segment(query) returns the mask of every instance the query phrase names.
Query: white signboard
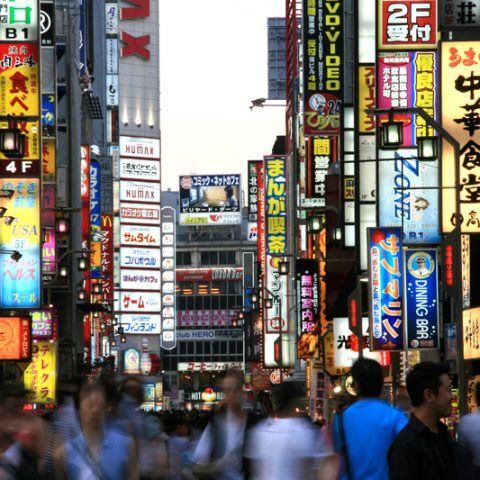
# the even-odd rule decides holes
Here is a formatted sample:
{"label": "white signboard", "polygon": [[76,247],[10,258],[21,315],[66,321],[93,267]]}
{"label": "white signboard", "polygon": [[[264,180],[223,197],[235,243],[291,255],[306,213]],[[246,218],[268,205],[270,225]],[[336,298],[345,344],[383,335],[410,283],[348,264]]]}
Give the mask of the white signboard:
{"label": "white signboard", "polygon": [[115,311],[126,312],[160,312],[160,292],[129,291],[119,291],[119,300],[115,300]]}
{"label": "white signboard", "polygon": [[151,224],[160,225],[160,205],[152,204],[126,203],[121,203],[120,208],[120,218],[122,223]]}
{"label": "white signboard", "polygon": [[133,245],[138,246],[160,246],[161,234],[160,226],[140,225],[135,225],[123,224],[121,227],[121,239],[120,241],[122,245],[131,246]]}
{"label": "white signboard", "polygon": [[123,156],[133,158],[156,159],[160,159],[160,140],[153,138],[142,138],[122,136],[120,138],[120,155]]}
{"label": "white signboard", "polygon": [[122,157],[120,160],[120,178],[124,179],[145,180],[160,181],[160,162],[157,160],[142,160]]}
{"label": "white signboard", "polygon": [[106,50],[107,48],[106,57],[106,74],[118,74],[118,39],[106,38]]}
{"label": "white signboard", "polygon": [[161,316],[157,314],[123,314],[119,316],[121,324],[124,329],[124,333],[129,334],[139,334],[143,335],[148,334],[161,334]]}
{"label": "white signboard", "polygon": [[153,183],[125,180],[120,180],[120,200],[130,202],[160,203],[160,183]]}
{"label": "white signboard", "polygon": [[159,268],[161,259],[160,250],[159,249],[139,248],[127,247],[121,249],[120,254],[121,267],[144,268],[150,269]]}
{"label": "white signboard", "polygon": [[118,80],[118,75],[110,74],[106,76],[106,102],[107,106],[118,106],[119,102],[118,85],[119,85]]}
{"label": "white signboard", "polygon": [[105,26],[106,34],[110,34],[115,35],[118,33],[118,5],[115,3],[105,3]]}
{"label": "white signboard", "polygon": [[123,290],[135,289],[142,290],[160,290],[160,270],[150,270],[142,269],[144,270],[132,269],[122,269],[120,276],[120,288]]}
{"label": "white signboard", "polygon": [[244,368],[243,362],[179,362],[177,369],[179,371],[220,371],[236,369],[241,370]]}
{"label": "white signboard", "polygon": [[0,0],[0,14],[1,18],[0,41],[12,43],[19,42],[38,42],[39,38],[38,25],[38,20],[39,14],[38,9],[40,2],[37,0],[16,0],[13,4],[11,0]]}

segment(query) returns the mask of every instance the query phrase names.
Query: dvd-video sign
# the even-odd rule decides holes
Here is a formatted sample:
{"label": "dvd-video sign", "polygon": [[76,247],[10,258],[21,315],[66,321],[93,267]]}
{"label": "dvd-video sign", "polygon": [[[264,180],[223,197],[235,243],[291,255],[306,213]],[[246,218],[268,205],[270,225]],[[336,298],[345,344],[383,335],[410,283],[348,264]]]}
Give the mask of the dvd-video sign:
{"label": "dvd-video sign", "polygon": [[207,175],[185,176],[180,177],[179,187],[180,201],[180,212],[179,221],[180,225],[218,225],[241,224],[241,218],[240,191],[241,181],[241,176],[237,174],[232,174],[228,175]]}

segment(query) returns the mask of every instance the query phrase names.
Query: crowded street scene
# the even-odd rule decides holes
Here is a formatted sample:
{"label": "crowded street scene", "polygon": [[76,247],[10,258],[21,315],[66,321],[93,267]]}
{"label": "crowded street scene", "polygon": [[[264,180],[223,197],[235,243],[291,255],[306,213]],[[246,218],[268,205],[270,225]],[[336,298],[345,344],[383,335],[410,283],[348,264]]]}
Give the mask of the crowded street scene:
{"label": "crowded street scene", "polygon": [[480,476],[480,253],[480,0],[45,0],[0,0],[0,480],[476,480]]}

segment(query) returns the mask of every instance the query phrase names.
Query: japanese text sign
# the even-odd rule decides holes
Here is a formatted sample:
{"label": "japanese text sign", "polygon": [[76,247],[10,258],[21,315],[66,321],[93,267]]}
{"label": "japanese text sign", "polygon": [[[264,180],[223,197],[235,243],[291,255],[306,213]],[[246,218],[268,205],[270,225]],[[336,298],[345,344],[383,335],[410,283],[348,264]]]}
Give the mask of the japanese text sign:
{"label": "japanese text sign", "polygon": [[480,26],[480,0],[444,0],[440,2],[439,21],[441,26],[446,28],[459,27],[463,28],[466,27],[476,27]]}
{"label": "japanese text sign", "polygon": [[476,72],[480,63],[480,42],[443,42],[442,47],[442,70],[441,74],[442,96],[442,126],[458,141],[460,149],[458,162],[459,176],[457,180],[452,173],[455,169],[455,155],[452,146],[444,139],[442,143],[442,228],[444,233],[452,231],[455,225],[455,196],[457,191],[460,198],[460,219],[462,233],[480,233],[480,123],[479,111],[480,107],[480,77]]}
{"label": "japanese text sign", "polygon": [[378,351],[402,350],[404,346],[404,337],[402,316],[403,310],[402,254],[402,229],[396,227],[386,228],[367,228],[368,242],[369,277],[370,315],[371,323],[370,327],[371,343],[371,350]]}
{"label": "japanese text sign", "polygon": [[48,341],[39,341],[32,344],[32,361],[25,371],[24,376],[24,382],[25,388],[29,390],[28,401],[31,403],[55,403],[56,399],[56,365],[57,361],[56,356],[56,344]]}
{"label": "japanese text sign", "polygon": [[273,255],[287,254],[287,180],[286,157],[282,156],[267,156],[264,158],[265,180],[265,208],[266,242],[266,253]]}
{"label": "japanese text sign", "polygon": [[0,29],[0,42],[17,42],[21,41],[38,42],[39,38],[38,25],[39,8],[40,2],[37,0],[0,0],[0,24],[3,26]]}
{"label": "japanese text sign", "polygon": [[404,49],[412,49],[435,48],[437,44],[437,0],[378,0],[379,9],[378,18],[379,19],[378,48],[381,50],[397,48]]}
{"label": "japanese text sign", "polygon": [[360,65],[358,75],[359,103],[358,111],[359,119],[359,133],[375,133],[375,119],[374,115],[365,113],[365,110],[375,108],[375,65]]}
{"label": "japanese text sign", "polygon": [[258,207],[258,169],[261,167],[262,163],[261,161],[248,161],[248,215],[249,221],[257,221]]}
{"label": "japanese text sign", "polygon": [[319,199],[319,206],[325,206],[326,186],[326,178],[330,164],[336,161],[336,141],[335,137],[322,137],[312,136],[307,141],[307,150],[306,167],[307,171],[306,178],[307,182],[306,189],[306,197]]}
{"label": "japanese text sign", "polygon": [[439,303],[438,280],[437,253],[435,249],[421,250],[408,249],[404,251],[405,281],[405,321],[407,332],[407,347],[414,349],[439,349]]}
{"label": "japanese text sign", "polygon": [[25,361],[30,359],[31,351],[31,323],[29,317],[0,317],[0,360],[10,360]]}
{"label": "japanese text sign", "polygon": [[51,311],[46,310],[37,311],[31,312],[32,322],[32,338],[35,339],[48,340],[52,339],[54,334],[53,327],[53,317]]}
{"label": "japanese text sign", "polygon": [[478,306],[477,308],[469,309],[463,311],[463,340],[464,358],[468,360],[480,358],[480,309]]}

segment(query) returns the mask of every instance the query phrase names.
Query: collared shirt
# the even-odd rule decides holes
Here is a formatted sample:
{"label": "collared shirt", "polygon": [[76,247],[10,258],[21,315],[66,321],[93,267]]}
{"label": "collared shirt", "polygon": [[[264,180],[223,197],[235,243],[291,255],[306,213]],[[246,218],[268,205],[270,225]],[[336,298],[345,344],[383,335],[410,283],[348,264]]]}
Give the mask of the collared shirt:
{"label": "collared shirt", "polygon": [[462,416],[457,429],[459,443],[469,451],[473,458],[473,463],[477,468],[480,467],[480,411]]}
{"label": "collared shirt", "polygon": [[409,422],[396,438],[388,454],[388,458],[390,470],[390,480],[452,480],[457,478],[457,456],[455,446],[444,423],[438,422],[438,433],[433,432],[413,414]]}

